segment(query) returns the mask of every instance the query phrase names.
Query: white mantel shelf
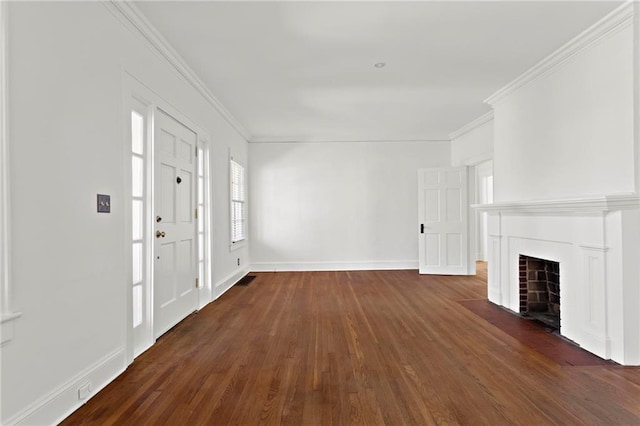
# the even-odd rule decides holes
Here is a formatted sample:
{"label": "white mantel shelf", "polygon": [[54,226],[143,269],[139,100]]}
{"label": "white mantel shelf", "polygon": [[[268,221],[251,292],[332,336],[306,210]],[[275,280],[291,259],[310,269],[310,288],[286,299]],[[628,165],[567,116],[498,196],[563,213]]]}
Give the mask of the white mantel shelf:
{"label": "white mantel shelf", "polygon": [[482,212],[521,214],[576,214],[595,213],[640,208],[640,196],[636,194],[613,194],[607,195],[566,199],[539,200],[508,202],[501,202],[489,204],[475,204],[470,207]]}

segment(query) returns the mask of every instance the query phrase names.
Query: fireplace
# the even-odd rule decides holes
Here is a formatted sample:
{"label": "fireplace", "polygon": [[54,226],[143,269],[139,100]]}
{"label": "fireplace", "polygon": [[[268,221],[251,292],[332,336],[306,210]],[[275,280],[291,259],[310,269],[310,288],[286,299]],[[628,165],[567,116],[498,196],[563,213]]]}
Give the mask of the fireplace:
{"label": "fireplace", "polygon": [[[522,315],[540,315],[541,320],[553,317],[552,326],[561,327],[557,333],[604,359],[610,359],[624,365],[640,365],[640,311],[637,304],[640,299],[640,263],[636,260],[640,247],[640,196],[621,194],[572,199],[502,202],[479,206],[480,211],[488,211],[488,267],[487,296],[490,301]],[[529,277],[537,284],[527,284]]]}
{"label": "fireplace", "polygon": [[519,288],[520,314],[526,317],[538,320],[554,330],[560,331],[560,291],[559,262],[527,256],[519,254]]}

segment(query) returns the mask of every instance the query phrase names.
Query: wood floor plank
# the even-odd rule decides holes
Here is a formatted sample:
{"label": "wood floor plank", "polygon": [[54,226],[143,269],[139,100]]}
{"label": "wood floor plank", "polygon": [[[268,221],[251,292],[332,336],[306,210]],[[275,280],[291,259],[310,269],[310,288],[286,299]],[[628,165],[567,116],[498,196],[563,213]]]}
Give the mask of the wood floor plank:
{"label": "wood floor plank", "polygon": [[548,425],[557,424],[612,425],[640,425],[640,369],[609,364],[599,365],[573,365],[553,361],[553,347],[539,352],[534,345],[554,345],[526,327],[510,334],[465,307],[461,301],[486,299],[486,270],[482,264],[476,277],[420,276],[414,271],[373,271],[257,273],[250,286],[236,286],[201,311],[186,318],[139,358],[119,377],[62,423],[66,425],[163,425],[255,425],[403,425]]}

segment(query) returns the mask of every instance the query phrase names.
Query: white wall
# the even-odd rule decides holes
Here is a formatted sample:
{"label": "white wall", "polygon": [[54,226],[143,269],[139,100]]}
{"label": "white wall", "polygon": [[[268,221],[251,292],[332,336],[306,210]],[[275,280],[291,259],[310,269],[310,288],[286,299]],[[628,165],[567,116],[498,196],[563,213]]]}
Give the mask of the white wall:
{"label": "white wall", "polygon": [[250,180],[251,207],[250,212],[251,259],[254,270],[393,268],[417,268],[417,172],[419,168],[448,166],[450,162],[449,142],[372,142],[368,143],[253,143],[249,149],[251,173]]}
{"label": "white wall", "polygon": [[[470,166],[468,175],[469,205],[484,203],[481,192],[483,182],[482,178],[492,174],[492,166],[494,135],[493,110],[476,119],[450,135],[451,139],[451,162],[453,167],[464,166]],[[469,206],[469,243],[472,248],[474,259],[486,261],[486,213],[482,213]]]}
{"label": "white wall", "polygon": [[[225,279],[242,269],[236,266],[236,257],[248,262],[248,248],[230,254],[228,244],[228,149],[243,162],[247,160],[247,144],[203,97],[157,54],[120,22],[108,8],[98,2],[44,3],[9,3],[9,80],[12,243],[11,252],[13,307],[23,315],[15,321],[14,338],[2,347],[2,410],[0,423],[7,424],[22,419],[27,424],[48,424],[57,422],[78,404],[77,385],[91,378],[95,390],[125,368],[124,349],[126,342],[126,298],[130,277],[125,273],[128,260],[121,254],[130,237],[123,232],[131,214],[121,207],[129,189],[124,187],[123,70],[134,75],[211,135],[214,218],[213,282],[225,285]],[[111,194],[112,214],[97,214],[95,210],[96,193]]]}
{"label": "white wall", "polygon": [[452,138],[451,143],[452,166],[470,165],[493,159],[494,128],[493,119],[489,119],[461,134]]}
{"label": "white wall", "polygon": [[634,192],[633,101],[633,27],[627,26],[622,30],[609,34],[547,73],[498,101],[494,106],[495,130],[494,164],[496,201],[506,201],[576,197],[598,194]]}

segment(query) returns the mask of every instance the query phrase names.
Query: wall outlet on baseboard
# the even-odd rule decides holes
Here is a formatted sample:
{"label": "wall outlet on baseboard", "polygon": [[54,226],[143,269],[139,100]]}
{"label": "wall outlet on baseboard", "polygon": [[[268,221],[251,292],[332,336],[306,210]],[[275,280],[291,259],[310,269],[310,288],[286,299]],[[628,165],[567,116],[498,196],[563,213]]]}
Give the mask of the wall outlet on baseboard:
{"label": "wall outlet on baseboard", "polygon": [[87,399],[90,395],[93,389],[92,382],[88,382],[81,386],[78,390],[78,398],[79,400],[83,400]]}

